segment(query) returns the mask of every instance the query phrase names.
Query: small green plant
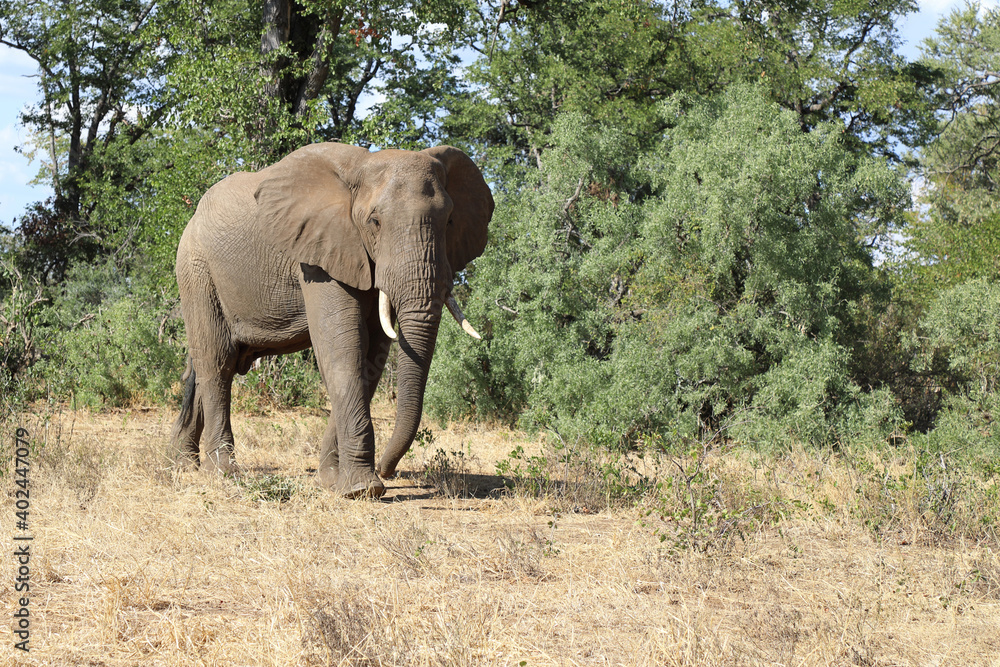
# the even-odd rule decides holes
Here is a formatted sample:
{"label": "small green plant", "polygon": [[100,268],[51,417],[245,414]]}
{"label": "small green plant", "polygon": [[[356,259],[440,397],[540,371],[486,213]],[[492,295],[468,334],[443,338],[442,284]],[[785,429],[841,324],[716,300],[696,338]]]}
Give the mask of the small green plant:
{"label": "small green plant", "polygon": [[561,552],[555,545],[554,536],[555,538],[555,532],[558,527],[558,523],[562,516],[558,511],[553,510],[550,515],[551,517],[547,523],[550,530],[549,535],[544,542],[543,555],[548,556],[555,556]]}
{"label": "small green plant", "polygon": [[506,457],[495,464],[496,473],[505,479],[506,486],[517,494],[535,497],[540,497],[550,494],[555,487],[549,471],[549,458],[543,455],[526,456],[523,445],[517,445]]}
{"label": "small green plant", "polygon": [[435,441],[435,435],[430,429],[425,427],[418,430],[414,436],[413,445],[406,454],[407,459],[415,459],[418,451],[421,451],[427,447],[433,445]]}
{"label": "small green plant", "polygon": [[654,533],[674,551],[692,549],[703,552],[713,548],[728,549],[736,539],[743,541],[752,528],[766,524],[776,524],[784,514],[785,504],[774,498],[769,499],[756,489],[715,469],[707,460],[708,448],[706,444],[692,450],[684,457],[670,458],[676,474],[665,476],[647,496],[654,499],[652,505],[645,509],[642,521],[655,523]]}
{"label": "small green plant", "polygon": [[430,429],[425,427],[426,428],[419,429],[415,435],[414,440],[414,444],[418,447],[425,447],[432,446],[435,441],[435,435]]}
{"label": "small green plant", "polygon": [[423,476],[426,482],[434,486],[444,495],[451,498],[466,496],[469,492],[469,486],[467,477],[469,469],[465,451],[460,450],[448,452],[442,448],[438,448],[432,458],[424,465]]}

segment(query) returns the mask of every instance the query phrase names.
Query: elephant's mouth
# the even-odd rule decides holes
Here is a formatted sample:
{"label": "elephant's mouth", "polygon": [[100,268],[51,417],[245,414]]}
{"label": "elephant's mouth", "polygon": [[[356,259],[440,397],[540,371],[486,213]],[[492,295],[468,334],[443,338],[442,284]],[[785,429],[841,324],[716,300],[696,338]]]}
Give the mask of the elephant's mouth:
{"label": "elephant's mouth", "polygon": [[[397,335],[394,330],[392,322],[392,304],[387,294],[379,289],[379,319],[384,332],[392,340],[397,340]],[[480,341],[482,337],[471,324],[465,316],[453,294],[449,293],[445,302],[450,313],[468,335]]]}

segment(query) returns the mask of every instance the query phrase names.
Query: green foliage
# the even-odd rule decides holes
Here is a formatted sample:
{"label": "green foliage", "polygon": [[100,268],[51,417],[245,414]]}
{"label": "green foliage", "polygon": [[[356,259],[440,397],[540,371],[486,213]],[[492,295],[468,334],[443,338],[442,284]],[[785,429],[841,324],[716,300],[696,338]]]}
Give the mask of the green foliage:
{"label": "green foliage", "polygon": [[1000,89],[1000,10],[980,8],[979,4],[968,4],[942,19],[934,38],[924,44],[924,61],[943,72],[937,95],[941,109],[939,133],[921,155],[922,178],[920,205],[906,230],[909,269],[916,284],[911,289],[921,303],[932,299],[935,291],[975,277],[996,277],[1000,271],[1000,200],[997,195],[1000,178]]}
{"label": "green foliage", "polygon": [[233,402],[238,409],[252,411],[281,407],[308,407],[324,410],[329,406],[313,350],[309,349],[295,354],[264,358],[244,376],[238,376],[234,379],[233,392]]}
{"label": "green foliage", "polygon": [[881,160],[859,157],[843,143],[840,124],[823,124],[804,134],[795,115],[768,101],[758,87],[735,87],[718,99],[677,98],[660,109],[661,122],[670,128],[656,146],[643,150],[624,130],[571,114],[557,121],[535,187],[502,194],[488,248],[466,277],[472,294],[466,312],[488,326],[485,346],[454,345],[458,353],[436,358],[428,393],[430,408],[440,417],[469,414],[517,419],[526,427],[551,429],[567,440],[579,438],[605,446],[635,446],[655,434],[693,439],[722,434],[766,445],[794,440],[828,444],[863,434],[882,439],[901,425],[898,411],[886,393],[864,391],[851,380],[850,355],[859,300],[882,289],[865,242],[890,230],[909,199],[904,181]]}
{"label": "green foliage", "polygon": [[1000,284],[981,278],[972,280],[941,292],[930,305],[920,323],[923,351],[914,364],[921,370],[931,368],[933,355],[942,355],[948,358],[948,369],[957,376],[964,387],[972,394],[985,395],[995,392],[1000,374]]}
{"label": "green foliage", "polygon": [[942,411],[937,416],[935,427],[919,439],[940,447],[973,453],[985,459],[995,457],[1000,448],[1000,432],[994,424],[994,417],[1000,409],[1000,397],[997,393],[997,379],[1000,374],[1000,285],[985,279],[975,279],[942,291],[930,305],[920,321],[919,336],[910,343],[917,353],[913,362],[915,370],[932,375],[945,390]]}
{"label": "green foliage", "polygon": [[483,139],[488,147],[518,153],[524,160],[534,159],[550,144],[549,134],[557,116],[577,112],[600,123],[613,122],[642,143],[654,139],[662,127],[657,106],[678,92],[712,96],[735,84],[760,84],[766,96],[794,114],[803,131],[833,120],[843,121],[844,142],[853,152],[895,155],[900,143],[914,147],[926,139],[934,121],[925,93],[936,73],[925,65],[908,63],[895,52],[899,44],[896,21],[917,8],[913,0],[896,0],[870,3],[829,0],[793,3],[771,0],[731,2],[683,0],[667,3],[639,0],[584,2],[549,0],[545,2],[506,2],[488,25],[481,56],[466,73],[474,91],[448,104],[453,113],[446,126],[453,135]]}
{"label": "green foliage", "polygon": [[183,369],[183,353],[177,346],[164,342],[157,332],[160,321],[150,313],[150,303],[127,297],[95,313],[95,318],[53,340],[57,347],[51,357],[43,362],[38,370],[49,379],[51,389],[58,395],[73,395],[77,405],[120,407],[143,402],[158,402],[176,398],[174,388]]}
{"label": "green foliage", "polygon": [[73,398],[76,404],[94,407],[121,407],[141,403],[157,403],[178,398],[179,382],[183,369],[184,354],[179,342],[179,321],[168,316],[172,304],[153,294],[142,297],[132,293],[129,284],[111,264],[103,267],[74,269],[55,298],[46,335],[38,344],[42,359],[32,370],[32,375],[44,383],[47,391],[56,396]]}
{"label": "green foliage", "polygon": [[36,331],[42,319],[45,300],[40,286],[30,284],[11,262],[0,254],[0,386],[4,387],[0,412],[0,418],[6,418],[7,414],[16,410],[24,399],[23,371],[34,361],[36,353],[35,340]]}

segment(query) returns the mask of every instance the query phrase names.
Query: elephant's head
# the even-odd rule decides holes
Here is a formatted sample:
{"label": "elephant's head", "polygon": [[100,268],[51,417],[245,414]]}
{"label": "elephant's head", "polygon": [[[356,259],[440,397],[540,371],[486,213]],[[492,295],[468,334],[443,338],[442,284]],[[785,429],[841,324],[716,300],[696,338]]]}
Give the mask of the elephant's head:
{"label": "elephant's head", "polygon": [[[398,402],[394,433],[378,466],[379,475],[389,477],[411,444],[420,422],[424,389],[434,349],[443,304],[455,305],[450,293],[455,274],[483,252],[494,204],[489,188],[472,160],[457,148],[442,146],[419,152],[388,150],[372,153],[362,148],[335,143],[306,146],[261,173],[262,179],[255,194],[263,224],[274,233],[270,241],[292,259],[323,268],[333,279],[362,291],[379,289],[383,328],[394,339],[389,311],[394,308],[399,324]],[[465,320],[456,309],[451,310],[458,320]],[[474,333],[465,321],[463,327]]]}

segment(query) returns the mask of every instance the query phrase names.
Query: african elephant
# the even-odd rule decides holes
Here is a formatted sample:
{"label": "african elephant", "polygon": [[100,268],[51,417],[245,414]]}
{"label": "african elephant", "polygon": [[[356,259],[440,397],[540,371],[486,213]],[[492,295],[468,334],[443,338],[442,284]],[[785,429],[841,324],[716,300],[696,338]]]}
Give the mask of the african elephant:
{"label": "african elephant", "polygon": [[[488,185],[471,159],[457,148],[442,146],[422,151],[384,150],[377,152],[338,143],[307,145],[261,171],[235,173],[212,187],[202,198],[178,245],[176,272],[189,345],[186,393],[170,439],[174,454],[184,466],[198,466],[200,448],[204,453],[204,467],[225,472],[235,469],[234,444],[230,421],[231,384],[235,373],[245,374],[257,358],[294,352],[312,346],[331,401],[331,413],[321,446],[317,483],[346,497],[381,496],[386,488],[378,477],[389,478],[410,446],[420,423],[425,387],[444,303],[469,334],[478,338],[451,295],[455,274],[483,252],[494,204]],[[399,328],[397,407],[394,431],[377,467],[370,404],[388,357],[397,319]]]}

